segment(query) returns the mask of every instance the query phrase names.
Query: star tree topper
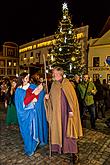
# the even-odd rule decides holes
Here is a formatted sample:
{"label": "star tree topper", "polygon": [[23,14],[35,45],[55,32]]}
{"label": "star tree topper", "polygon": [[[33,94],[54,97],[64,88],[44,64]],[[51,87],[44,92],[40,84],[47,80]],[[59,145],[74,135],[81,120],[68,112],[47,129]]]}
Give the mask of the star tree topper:
{"label": "star tree topper", "polygon": [[68,10],[67,3],[63,3],[63,10],[66,10],[64,9]]}

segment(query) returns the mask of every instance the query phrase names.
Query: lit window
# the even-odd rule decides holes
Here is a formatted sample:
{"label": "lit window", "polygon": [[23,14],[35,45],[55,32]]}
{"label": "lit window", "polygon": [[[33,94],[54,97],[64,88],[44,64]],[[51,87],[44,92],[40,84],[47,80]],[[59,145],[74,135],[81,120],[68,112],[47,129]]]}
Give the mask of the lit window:
{"label": "lit window", "polygon": [[30,57],[31,61],[33,58],[34,57]]}
{"label": "lit window", "polygon": [[8,66],[11,66],[11,62],[8,62]]}
{"label": "lit window", "polygon": [[26,60],[25,56],[24,59],[25,60]]}
{"label": "lit window", "polygon": [[26,60],[26,53],[24,56],[24,60]]}
{"label": "lit window", "polygon": [[16,63],[15,61],[13,65],[16,67]]}
{"label": "lit window", "polygon": [[30,59],[33,59],[33,52],[31,52]]}
{"label": "lit window", "polygon": [[99,78],[99,74],[93,74],[93,82],[97,81],[95,80]]}

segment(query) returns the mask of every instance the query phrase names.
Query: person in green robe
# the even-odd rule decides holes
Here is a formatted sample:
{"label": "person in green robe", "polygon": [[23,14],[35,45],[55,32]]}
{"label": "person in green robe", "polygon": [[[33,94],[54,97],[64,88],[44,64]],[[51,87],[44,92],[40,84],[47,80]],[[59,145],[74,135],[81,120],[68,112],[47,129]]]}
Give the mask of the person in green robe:
{"label": "person in green robe", "polygon": [[6,98],[7,104],[7,108],[6,123],[7,127],[13,127],[14,125],[18,125],[17,112],[16,113],[15,101],[15,97],[16,83],[17,85],[16,79],[13,79],[11,83],[11,87],[7,94],[7,100]]}

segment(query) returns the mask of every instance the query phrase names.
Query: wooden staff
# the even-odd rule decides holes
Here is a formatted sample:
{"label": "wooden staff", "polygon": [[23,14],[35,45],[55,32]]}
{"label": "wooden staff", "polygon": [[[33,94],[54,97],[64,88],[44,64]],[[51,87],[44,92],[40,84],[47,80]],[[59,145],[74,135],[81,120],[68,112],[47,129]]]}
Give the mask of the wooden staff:
{"label": "wooden staff", "polygon": [[48,86],[47,79],[46,68],[46,64],[45,55],[43,54],[44,67],[45,74],[45,78],[46,88],[46,92],[48,95]]}
{"label": "wooden staff", "polygon": [[[45,72],[45,76],[46,88],[46,92],[48,95],[48,86],[47,79],[46,68],[46,64],[45,55],[43,54],[44,68]],[[51,157],[51,123],[49,123],[49,157]]]}

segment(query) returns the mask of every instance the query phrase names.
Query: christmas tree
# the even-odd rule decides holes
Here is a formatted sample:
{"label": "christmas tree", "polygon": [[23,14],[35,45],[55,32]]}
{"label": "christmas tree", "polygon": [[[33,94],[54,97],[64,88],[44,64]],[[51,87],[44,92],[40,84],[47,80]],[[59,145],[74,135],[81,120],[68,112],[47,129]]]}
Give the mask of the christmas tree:
{"label": "christmas tree", "polygon": [[78,39],[77,40],[77,35],[75,31],[71,22],[71,18],[69,15],[69,11],[66,3],[64,3],[62,8],[63,16],[62,20],[60,21],[58,29],[56,33],[55,34],[55,39],[56,41],[49,55],[49,65],[50,69],[54,67],[55,66],[59,66],[63,68],[66,75],[69,77],[72,75],[72,76],[76,74],[81,74],[83,73],[85,69],[85,65],[83,64],[82,63],[82,58],[81,45]]}

